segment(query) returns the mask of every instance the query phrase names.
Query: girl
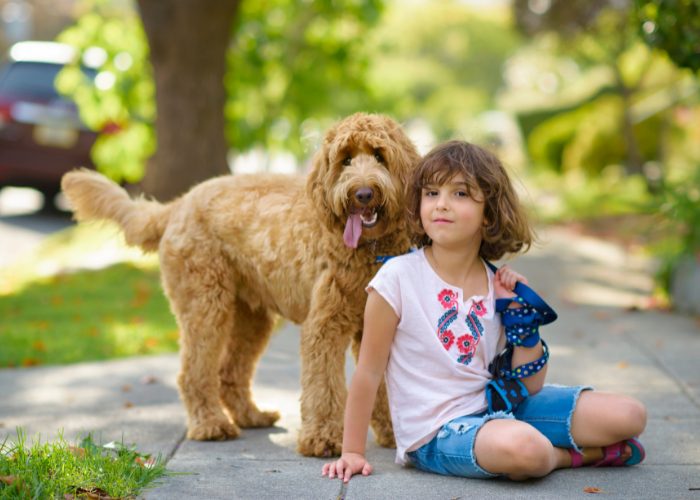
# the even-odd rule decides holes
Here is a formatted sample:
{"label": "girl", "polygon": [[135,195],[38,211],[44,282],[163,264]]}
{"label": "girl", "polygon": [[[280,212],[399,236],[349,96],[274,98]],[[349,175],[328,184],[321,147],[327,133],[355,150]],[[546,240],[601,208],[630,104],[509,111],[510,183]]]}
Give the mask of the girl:
{"label": "girl", "polygon": [[[480,478],[506,476],[515,480],[544,476],[555,469],[585,465],[604,466],[634,465],[644,459],[644,447],[635,439],[646,427],[646,410],[640,402],[629,397],[594,391],[587,387],[544,386],[548,353],[536,327],[557,317],[526,285],[525,277],[504,266],[494,273],[486,262],[528,249],[534,236],[502,163],[488,151],[466,142],[450,141],[435,148],[421,161],[414,174],[409,200],[410,221],[423,248],[388,261],[368,285],[363,338],[358,362],[349,391],[344,422],[343,452],[339,460],[323,465],[322,474],[348,481],[354,473],[371,474],[372,467],[365,457],[367,431],[377,389],[385,375],[397,448],[396,462],[435,473]],[[496,381],[489,368],[497,354],[508,344],[507,355],[499,357]]]}

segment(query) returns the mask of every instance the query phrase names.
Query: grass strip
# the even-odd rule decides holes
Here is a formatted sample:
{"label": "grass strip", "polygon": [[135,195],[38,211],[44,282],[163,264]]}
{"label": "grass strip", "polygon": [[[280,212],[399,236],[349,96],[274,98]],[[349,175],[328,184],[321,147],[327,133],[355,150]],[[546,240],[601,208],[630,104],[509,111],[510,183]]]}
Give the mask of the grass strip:
{"label": "grass strip", "polygon": [[54,442],[42,443],[38,440],[28,445],[24,432],[18,428],[16,442],[0,442],[0,499],[11,499],[59,498],[63,499],[84,498],[119,499],[135,497],[167,473],[163,458],[140,453],[132,446],[128,446],[123,443],[113,442],[102,445],[95,443],[91,435],[83,438],[74,446],[67,443],[61,434]]}

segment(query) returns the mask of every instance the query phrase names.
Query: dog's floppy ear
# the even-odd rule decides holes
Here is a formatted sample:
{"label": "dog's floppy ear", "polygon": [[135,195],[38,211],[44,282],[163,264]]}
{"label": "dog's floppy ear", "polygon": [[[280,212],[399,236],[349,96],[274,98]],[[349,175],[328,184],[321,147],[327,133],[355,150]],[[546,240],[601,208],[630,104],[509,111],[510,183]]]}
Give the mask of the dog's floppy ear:
{"label": "dog's floppy ear", "polygon": [[329,149],[331,142],[331,134],[329,133],[325,138],[323,144],[315,154],[312,159],[311,168],[307,176],[306,185],[306,189],[307,195],[318,215],[319,219],[327,228],[332,229],[335,222],[333,212],[327,198],[332,184],[331,179],[331,167],[329,157]]}
{"label": "dog's floppy ear", "polygon": [[404,195],[408,192],[412,178],[412,173],[420,160],[420,156],[414,144],[405,133],[402,127],[391,119],[390,121],[392,126],[388,128],[391,141],[391,154],[394,159],[397,169],[396,175],[398,176],[404,189]]}

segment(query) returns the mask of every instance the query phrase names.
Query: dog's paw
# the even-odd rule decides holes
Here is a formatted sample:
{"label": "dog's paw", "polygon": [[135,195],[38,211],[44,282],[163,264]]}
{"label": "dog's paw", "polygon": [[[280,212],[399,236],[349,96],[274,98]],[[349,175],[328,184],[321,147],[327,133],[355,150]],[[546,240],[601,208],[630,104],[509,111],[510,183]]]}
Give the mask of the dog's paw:
{"label": "dog's paw", "polygon": [[342,431],[338,432],[330,432],[325,430],[316,432],[302,432],[299,438],[297,449],[299,453],[305,456],[324,457],[340,456],[342,449]]}
{"label": "dog's paw", "polygon": [[279,420],[280,416],[279,412],[275,411],[262,411],[255,409],[257,410],[251,410],[243,414],[236,414],[236,423],[242,428],[256,428],[271,427]]}
{"label": "dog's paw", "polygon": [[240,428],[236,425],[231,423],[226,419],[212,419],[214,418],[189,425],[187,435],[188,439],[204,441],[211,440],[224,440],[237,438],[240,434]]}

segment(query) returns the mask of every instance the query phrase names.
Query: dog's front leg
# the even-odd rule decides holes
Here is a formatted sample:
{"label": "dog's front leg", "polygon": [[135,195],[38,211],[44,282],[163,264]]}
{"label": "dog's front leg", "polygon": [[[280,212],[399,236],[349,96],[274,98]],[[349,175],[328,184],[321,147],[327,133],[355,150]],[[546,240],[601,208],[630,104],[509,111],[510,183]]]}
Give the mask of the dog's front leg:
{"label": "dog's front leg", "polygon": [[344,410],[347,392],[344,372],[345,354],[350,343],[351,333],[357,330],[357,322],[361,320],[361,314],[354,310],[348,311],[347,298],[329,272],[316,283],[312,294],[309,313],[302,327],[301,340],[302,376],[301,412],[302,424],[298,444],[298,450],[302,455],[325,457],[336,455],[341,453]]}
{"label": "dog's front leg", "polygon": [[[385,382],[382,380],[377,393],[371,419],[371,426],[378,444],[383,447],[394,448],[396,447],[393,430]],[[356,366],[358,361],[362,335],[362,330],[359,330],[353,337],[352,350]]]}

